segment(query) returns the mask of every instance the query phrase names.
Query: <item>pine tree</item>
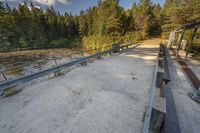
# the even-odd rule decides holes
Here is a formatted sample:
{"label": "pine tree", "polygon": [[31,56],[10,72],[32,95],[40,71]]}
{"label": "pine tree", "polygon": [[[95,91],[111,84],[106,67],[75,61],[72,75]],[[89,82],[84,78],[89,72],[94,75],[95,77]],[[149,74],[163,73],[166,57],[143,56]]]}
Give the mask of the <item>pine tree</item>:
{"label": "pine tree", "polygon": [[138,5],[136,9],[134,21],[135,22],[135,26],[136,30],[138,30],[142,31],[143,36],[145,36],[149,34],[150,34],[151,20],[153,17],[152,9],[153,11],[153,9],[151,0],[140,0],[140,3]]}

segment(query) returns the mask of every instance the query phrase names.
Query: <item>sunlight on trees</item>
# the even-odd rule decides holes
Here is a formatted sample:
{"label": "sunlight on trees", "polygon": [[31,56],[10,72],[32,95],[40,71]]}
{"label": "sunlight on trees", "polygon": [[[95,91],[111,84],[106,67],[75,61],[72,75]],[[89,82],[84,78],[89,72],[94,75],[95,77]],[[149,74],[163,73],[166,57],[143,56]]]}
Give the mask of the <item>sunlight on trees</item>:
{"label": "sunlight on trees", "polygon": [[0,51],[9,51],[29,49],[56,48],[60,48],[64,47],[68,48],[79,47],[83,46],[85,50],[89,49],[98,48],[106,46],[110,46],[114,43],[122,43],[138,41],[150,36],[158,35],[162,34],[166,36],[167,32],[186,23],[194,22],[200,19],[200,2],[197,0],[167,0],[162,8],[159,4],[154,4],[149,0],[140,0],[139,4],[133,3],[132,9],[124,10],[119,4],[119,0],[105,0],[103,1],[99,1],[97,5],[83,11],[77,16],[70,13],[61,14],[53,9],[53,5],[45,10],[36,7],[32,4],[26,4],[21,5],[17,8],[10,8],[9,5],[0,2]]}

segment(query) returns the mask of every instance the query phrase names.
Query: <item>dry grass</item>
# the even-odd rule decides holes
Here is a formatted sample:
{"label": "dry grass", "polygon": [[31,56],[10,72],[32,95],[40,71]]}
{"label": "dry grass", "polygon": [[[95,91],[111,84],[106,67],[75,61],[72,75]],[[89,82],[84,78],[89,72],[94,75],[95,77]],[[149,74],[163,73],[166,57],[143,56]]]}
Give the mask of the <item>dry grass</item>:
{"label": "dry grass", "polygon": [[9,52],[0,52],[0,57],[5,58],[9,57],[22,56],[34,56],[45,55],[54,57],[57,56],[68,56],[70,54],[74,53],[81,50],[79,49],[81,48],[75,48],[71,49],[65,48],[57,48],[55,49],[48,49],[32,50],[19,51]]}

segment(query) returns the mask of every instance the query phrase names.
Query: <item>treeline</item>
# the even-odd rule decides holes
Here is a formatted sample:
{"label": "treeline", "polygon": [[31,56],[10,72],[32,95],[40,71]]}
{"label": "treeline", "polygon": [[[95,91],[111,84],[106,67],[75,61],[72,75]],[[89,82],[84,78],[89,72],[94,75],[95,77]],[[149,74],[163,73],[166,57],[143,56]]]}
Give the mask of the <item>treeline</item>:
{"label": "treeline", "polygon": [[125,42],[140,40],[150,35],[155,34],[160,34],[161,30],[161,24],[159,20],[161,8],[159,4],[155,5],[149,0],[141,0],[139,4],[134,3],[132,9],[124,10],[119,4],[119,0],[106,0],[102,1],[99,1],[98,5],[89,9],[85,11],[80,11],[79,22],[79,30],[82,37],[84,46],[88,49],[101,47],[107,45],[111,45],[112,43]]}
{"label": "treeline", "polygon": [[198,22],[200,21],[200,1],[198,0],[166,0],[162,10],[162,17],[163,25],[162,29],[166,31],[169,29],[172,29],[180,27],[184,25],[185,24],[191,23]]}
{"label": "treeline", "polygon": [[25,3],[17,8],[11,9],[8,5],[4,6],[2,2],[0,2],[0,50],[3,51],[30,49],[52,48],[59,47],[69,47],[69,48],[77,46],[77,40],[79,36],[79,28],[78,17],[70,14],[66,13],[62,15],[58,12],[56,12],[52,6],[44,11],[40,8],[31,4],[27,4]]}
{"label": "treeline", "polygon": [[132,9],[124,10],[119,4],[119,0],[100,0],[97,5],[81,12],[78,16],[69,13],[61,14],[55,10],[52,6],[45,10],[37,7],[32,4],[27,4],[25,3],[17,8],[11,9],[8,4],[4,5],[0,1],[0,50],[5,51],[21,49],[55,48],[58,47],[82,47],[86,49],[97,48],[107,46],[109,46],[114,43],[135,41],[143,39],[148,36],[157,35],[167,32],[183,24],[200,20],[200,4],[199,0],[167,0],[162,8],[159,4],[154,4],[149,0],[142,0],[138,3],[133,3]]}

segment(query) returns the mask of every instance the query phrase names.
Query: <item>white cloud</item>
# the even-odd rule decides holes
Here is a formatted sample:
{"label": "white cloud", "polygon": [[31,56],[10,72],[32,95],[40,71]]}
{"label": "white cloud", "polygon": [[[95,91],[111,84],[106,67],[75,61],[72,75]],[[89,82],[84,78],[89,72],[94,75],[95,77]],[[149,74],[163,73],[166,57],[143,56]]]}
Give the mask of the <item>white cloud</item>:
{"label": "white cloud", "polygon": [[25,2],[32,2],[39,3],[44,5],[48,5],[48,6],[56,4],[56,3],[63,4],[67,5],[71,3],[71,0],[0,0],[0,1],[9,2],[20,2],[18,3]]}
{"label": "white cloud", "polygon": [[34,1],[42,4],[49,5],[54,5],[55,3],[66,4],[70,4],[71,1],[69,0],[32,0]]}

